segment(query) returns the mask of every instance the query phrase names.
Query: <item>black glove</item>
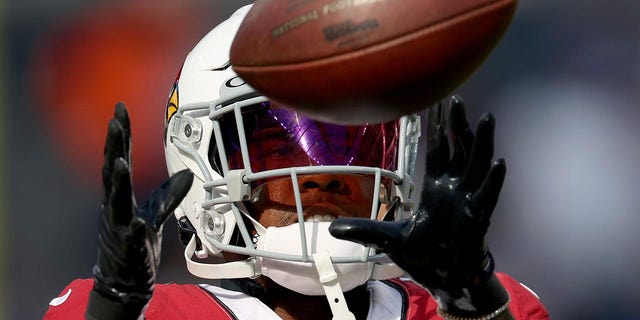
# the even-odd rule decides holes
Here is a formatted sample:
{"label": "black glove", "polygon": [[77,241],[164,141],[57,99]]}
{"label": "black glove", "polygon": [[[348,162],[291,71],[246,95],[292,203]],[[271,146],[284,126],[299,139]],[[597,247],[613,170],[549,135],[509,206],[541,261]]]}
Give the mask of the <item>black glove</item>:
{"label": "black glove", "polygon": [[[329,230],[336,237],[372,246],[383,251],[415,280],[430,291],[442,309],[457,316],[468,317],[487,314],[497,309],[507,301],[508,295],[493,274],[494,263],[486,243],[486,232],[505,177],[506,167],[503,158],[491,163],[494,150],[494,132],[495,122],[492,114],[485,114],[480,120],[475,137],[469,128],[465,108],[460,98],[452,97],[449,118],[450,127],[447,129],[442,103],[429,109],[427,135],[428,142],[426,174],[419,208],[407,222],[380,222],[366,219],[340,218],[333,222]],[[451,157],[447,131],[452,139],[454,149]]]}
{"label": "black glove", "polygon": [[177,173],[156,189],[145,204],[139,207],[136,203],[132,188],[131,180],[130,131],[129,120],[125,106],[120,103],[116,105],[114,119],[110,120],[105,147],[105,160],[103,168],[103,199],[98,224],[98,234],[99,246],[97,262],[93,269],[94,284],[86,314],[87,319],[139,319],[152,295],[157,270],[160,260],[162,225],[186,195],[193,180],[193,174],[187,170]]}

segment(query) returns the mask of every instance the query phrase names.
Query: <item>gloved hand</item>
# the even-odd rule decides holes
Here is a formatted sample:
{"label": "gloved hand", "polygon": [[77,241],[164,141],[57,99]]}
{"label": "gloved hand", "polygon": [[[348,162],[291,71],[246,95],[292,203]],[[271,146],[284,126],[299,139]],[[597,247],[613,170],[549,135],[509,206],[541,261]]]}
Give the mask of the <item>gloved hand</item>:
{"label": "gloved hand", "polygon": [[[372,246],[383,251],[415,280],[430,291],[442,309],[457,316],[470,317],[488,314],[506,303],[508,296],[493,274],[494,261],[487,247],[486,232],[505,177],[506,167],[503,158],[491,163],[494,150],[494,117],[487,113],[481,118],[475,135],[471,132],[462,100],[457,97],[452,97],[448,129],[444,116],[444,107],[440,104],[429,109],[427,135],[428,142],[426,174],[419,207],[409,220],[402,222],[380,222],[366,219],[340,218],[332,223],[330,231],[333,236]],[[453,156],[450,155],[448,132],[453,143]]]}
{"label": "gloved hand", "polygon": [[94,284],[86,314],[87,319],[139,319],[143,317],[144,309],[151,298],[160,258],[162,226],[187,193],[193,180],[193,174],[186,170],[174,175],[153,192],[148,201],[141,206],[137,205],[133,192],[131,181],[131,160],[129,119],[125,106],[120,103],[116,105],[114,119],[110,120],[105,148],[105,159],[103,169],[103,199],[98,224],[98,234],[99,246],[97,262],[93,269]]}

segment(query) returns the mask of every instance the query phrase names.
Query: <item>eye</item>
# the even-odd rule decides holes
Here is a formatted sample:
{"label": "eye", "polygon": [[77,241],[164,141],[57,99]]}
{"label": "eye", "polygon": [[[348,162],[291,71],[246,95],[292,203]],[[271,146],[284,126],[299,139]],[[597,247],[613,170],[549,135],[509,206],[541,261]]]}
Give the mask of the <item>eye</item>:
{"label": "eye", "polygon": [[291,143],[279,142],[281,143],[278,143],[274,146],[269,149],[268,154],[269,156],[276,157],[280,157],[290,155],[293,149],[293,144]]}
{"label": "eye", "polygon": [[280,147],[278,147],[271,149],[268,153],[269,155],[273,157],[286,155],[286,151],[285,149]]}

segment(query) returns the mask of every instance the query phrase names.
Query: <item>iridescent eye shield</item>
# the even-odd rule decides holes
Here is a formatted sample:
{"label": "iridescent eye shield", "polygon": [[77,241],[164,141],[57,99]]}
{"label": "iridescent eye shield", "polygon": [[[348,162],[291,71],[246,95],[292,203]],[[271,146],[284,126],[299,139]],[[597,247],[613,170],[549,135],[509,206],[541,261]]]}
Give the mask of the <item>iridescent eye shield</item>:
{"label": "iridescent eye shield", "polygon": [[[393,171],[397,166],[397,152],[399,133],[398,121],[380,124],[371,124],[359,126],[347,126],[324,123],[313,120],[291,110],[273,105],[267,102],[243,108],[242,118],[252,171],[256,172],[291,167],[337,165],[377,167]],[[220,126],[225,138],[224,145],[228,157],[229,169],[244,169],[242,158],[236,119],[233,113],[226,113],[219,120]]]}

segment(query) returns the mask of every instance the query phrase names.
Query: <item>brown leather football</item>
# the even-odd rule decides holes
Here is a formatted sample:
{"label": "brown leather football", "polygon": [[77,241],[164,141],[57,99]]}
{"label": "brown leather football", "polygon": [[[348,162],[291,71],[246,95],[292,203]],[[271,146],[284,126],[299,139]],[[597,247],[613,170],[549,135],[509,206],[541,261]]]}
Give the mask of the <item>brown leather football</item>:
{"label": "brown leather football", "polygon": [[317,119],[344,124],[355,124],[387,121],[425,108],[449,94],[469,77],[487,57],[507,29],[515,10],[517,0],[257,0],[241,25],[231,47],[230,58],[233,69],[249,84],[277,104],[297,110]]}

